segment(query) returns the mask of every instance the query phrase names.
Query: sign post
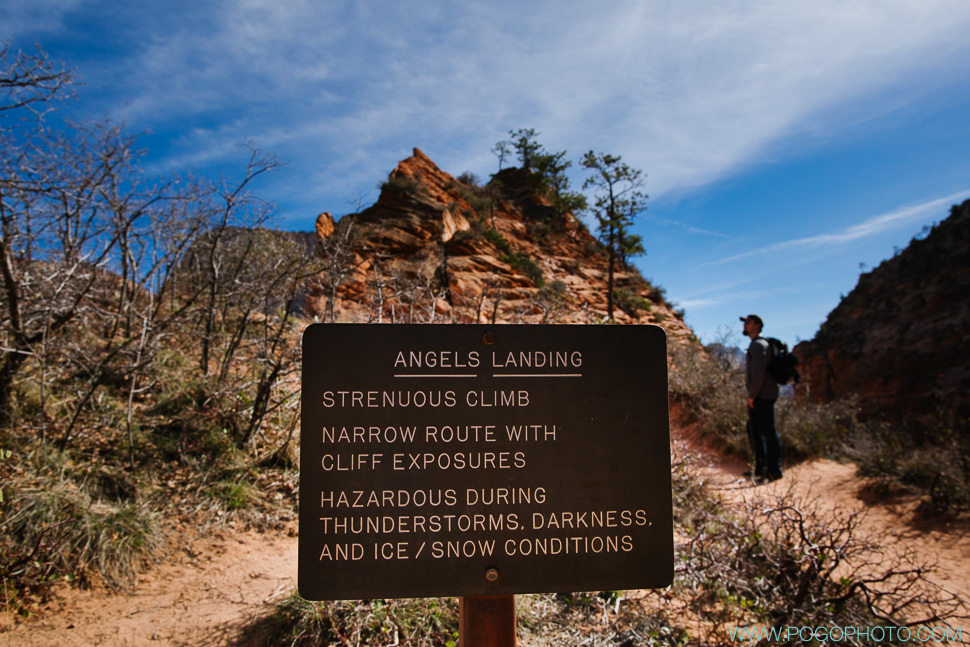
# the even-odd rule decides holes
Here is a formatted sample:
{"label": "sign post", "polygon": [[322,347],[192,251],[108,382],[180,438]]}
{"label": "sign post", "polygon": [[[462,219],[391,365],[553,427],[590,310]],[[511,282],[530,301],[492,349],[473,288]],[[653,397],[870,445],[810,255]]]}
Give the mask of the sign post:
{"label": "sign post", "polygon": [[515,598],[512,594],[502,596],[489,596],[461,597],[459,611],[459,641],[462,647],[514,647],[516,643],[516,633]]}
{"label": "sign post", "polygon": [[[657,326],[403,325],[314,324],[304,334],[298,578],[300,594],[310,600],[461,596],[463,644],[495,645],[470,638],[488,626],[514,638],[514,594],[535,592],[612,590],[666,587],[674,575],[665,332]],[[511,623],[496,620],[513,609]]]}

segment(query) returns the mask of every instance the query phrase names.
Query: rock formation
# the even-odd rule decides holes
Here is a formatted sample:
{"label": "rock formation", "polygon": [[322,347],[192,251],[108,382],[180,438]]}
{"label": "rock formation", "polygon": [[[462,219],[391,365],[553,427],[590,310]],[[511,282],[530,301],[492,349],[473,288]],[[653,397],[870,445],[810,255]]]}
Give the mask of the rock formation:
{"label": "rock formation", "polygon": [[317,241],[320,245],[324,245],[335,229],[335,221],[329,212],[323,212],[318,217],[315,224],[315,233]]}
{"label": "rock formation", "polygon": [[952,208],[951,215],[921,238],[914,239],[907,248],[868,273],[861,275],[855,289],[831,312],[813,341],[800,343],[793,351],[800,357],[802,377],[812,396],[823,401],[855,395],[866,412],[917,417],[942,413],[964,421],[970,416],[970,239],[970,200]]}
{"label": "rock formation", "polygon": [[[383,186],[377,203],[361,212],[343,216],[326,236],[318,218],[317,237],[328,268],[315,282],[307,302],[307,314],[324,321],[425,322],[521,322],[594,323],[606,320],[607,257],[604,249],[573,214],[560,214],[535,192],[529,175],[515,168],[499,172],[485,188],[455,178],[441,170],[417,148],[411,157],[399,163]],[[694,339],[679,313],[663,299],[663,291],[652,286],[633,269],[621,268],[616,277],[617,309],[614,316],[619,323],[650,323],[663,325],[672,344]]]}

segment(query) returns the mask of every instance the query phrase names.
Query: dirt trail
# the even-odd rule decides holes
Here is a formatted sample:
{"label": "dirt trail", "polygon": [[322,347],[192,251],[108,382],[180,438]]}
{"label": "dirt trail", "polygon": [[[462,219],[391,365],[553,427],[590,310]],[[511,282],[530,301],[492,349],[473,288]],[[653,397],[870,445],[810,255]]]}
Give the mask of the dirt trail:
{"label": "dirt trail", "polygon": [[802,501],[813,501],[821,510],[863,511],[864,515],[859,529],[881,546],[898,549],[912,548],[921,561],[937,565],[930,579],[957,595],[964,601],[970,601],[970,521],[925,520],[919,513],[919,500],[916,496],[876,497],[866,479],[859,477],[855,466],[824,459],[813,460],[788,468],[783,479],[764,485],[756,485],[742,474],[749,467],[739,460],[724,456],[706,447],[689,429],[673,423],[671,430],[674,451],[691,452],[707,484],[729,501],[749,502],[761,497],[771,497],[790,491]]}
{"label": "dirt trail", "polygon": [[130,647],[151,646],[208,646],[225,645],[235,640],[248,622],[267,613],[275,603],[289,595],[296,588],[297,538],[293,536],[237,532],[227,528],[222,528],[183,544],[152,571],[142,576],[135,591],[127,593],[62,589],[43,614],[0,634],[0,647],[86,647],[97,645]]}
{"label": "dirt trail", "polygon": [[[0,618],[0,647],[163,646],[210,646],[230,644],[251,621],[268,613],[276,603],[296,588],[297,544],[295,533],[251,533],[222,528],[187,542],[149,573],[141,577],[136,591],[126,593],[62,589],[44,614],[10,627],[9,618]],[[689,433],[676,424],[672,428],[675,452],[689,451],[698,457],[703,476],[729,500],[739,500],[792,487],[801,495],[814,498],[826,506],[852,509],[867,507],[866,528],[887,543],[913,546],[923,559],[936,559],[943,569],[934,579],[966,600],[970,600],[970,531],[967,524],[927,528],[916,522],[914,500],[873,503],[866,495],[865,483],[856,476],[854,467],[822,459],[790,468],[783,480],[757,488],[741,476],[745,466],[704,449]]]}

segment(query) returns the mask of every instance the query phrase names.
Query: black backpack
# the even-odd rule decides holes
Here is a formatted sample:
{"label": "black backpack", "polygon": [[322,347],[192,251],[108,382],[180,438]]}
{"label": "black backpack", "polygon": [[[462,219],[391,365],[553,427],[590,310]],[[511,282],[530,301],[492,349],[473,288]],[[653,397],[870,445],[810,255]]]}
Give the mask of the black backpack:
{"label": "black backpack", "polygon": [[767,370],[772,379],[779,385],[784,385],[792,382],[797,383],[801,377],[796,367],[798,363],[798,358],[790,352],[786,344],[775,338],[766,338],[769,345],[769,357]]}

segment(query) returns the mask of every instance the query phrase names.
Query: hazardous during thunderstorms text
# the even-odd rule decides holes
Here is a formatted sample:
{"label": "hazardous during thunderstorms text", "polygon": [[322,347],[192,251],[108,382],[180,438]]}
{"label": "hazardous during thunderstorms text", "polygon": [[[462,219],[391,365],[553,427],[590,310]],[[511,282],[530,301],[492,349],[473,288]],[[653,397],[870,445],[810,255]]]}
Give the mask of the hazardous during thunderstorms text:
{"label": "hazardous during thunderstorms text", "polygon": [[[390,389],[325,389],[318,400],[324,411],[340,413],[340,424],[325,424],[318,431],[322,452],[319,468],[338,486],[319,491],[319,527],[325,539],[317,557],[321,561],[447,560],[494,556],[523,557],[628,553],[636,550],[636,531],[652,525],[646,511],[638,507],[571,507],[568,494],[532,478],[529,459],[537,452],[555,452],[556,445],[577,431],[568,420],[557,420],[549,411],[527,420],[537,398],[528,386],[536,381],[577,378],[582,376],[584,353],[573,349],[480,352],[476,350],[396,351],[389,371],[406,386]],[[463,378],[534,378],[533,382],[508,388],[458,388]],[[427,476],[467,474],[470,487],[429,487]],[[340,488],[340,475],[364,472],[373,476],[374,488]],[[391,476],[418,474],[413,486],[381,487]],[[446,388],[420,388],[421,379],[450,378]],[[509,421],[495,423],[495,412],[510,411]],[[416,414],[427,416],[418,422],[407,418]],[[373,414],[381,418],[380,423],[367,419]],[[385,420],[390,413],[397,418],[390,424]]]}

